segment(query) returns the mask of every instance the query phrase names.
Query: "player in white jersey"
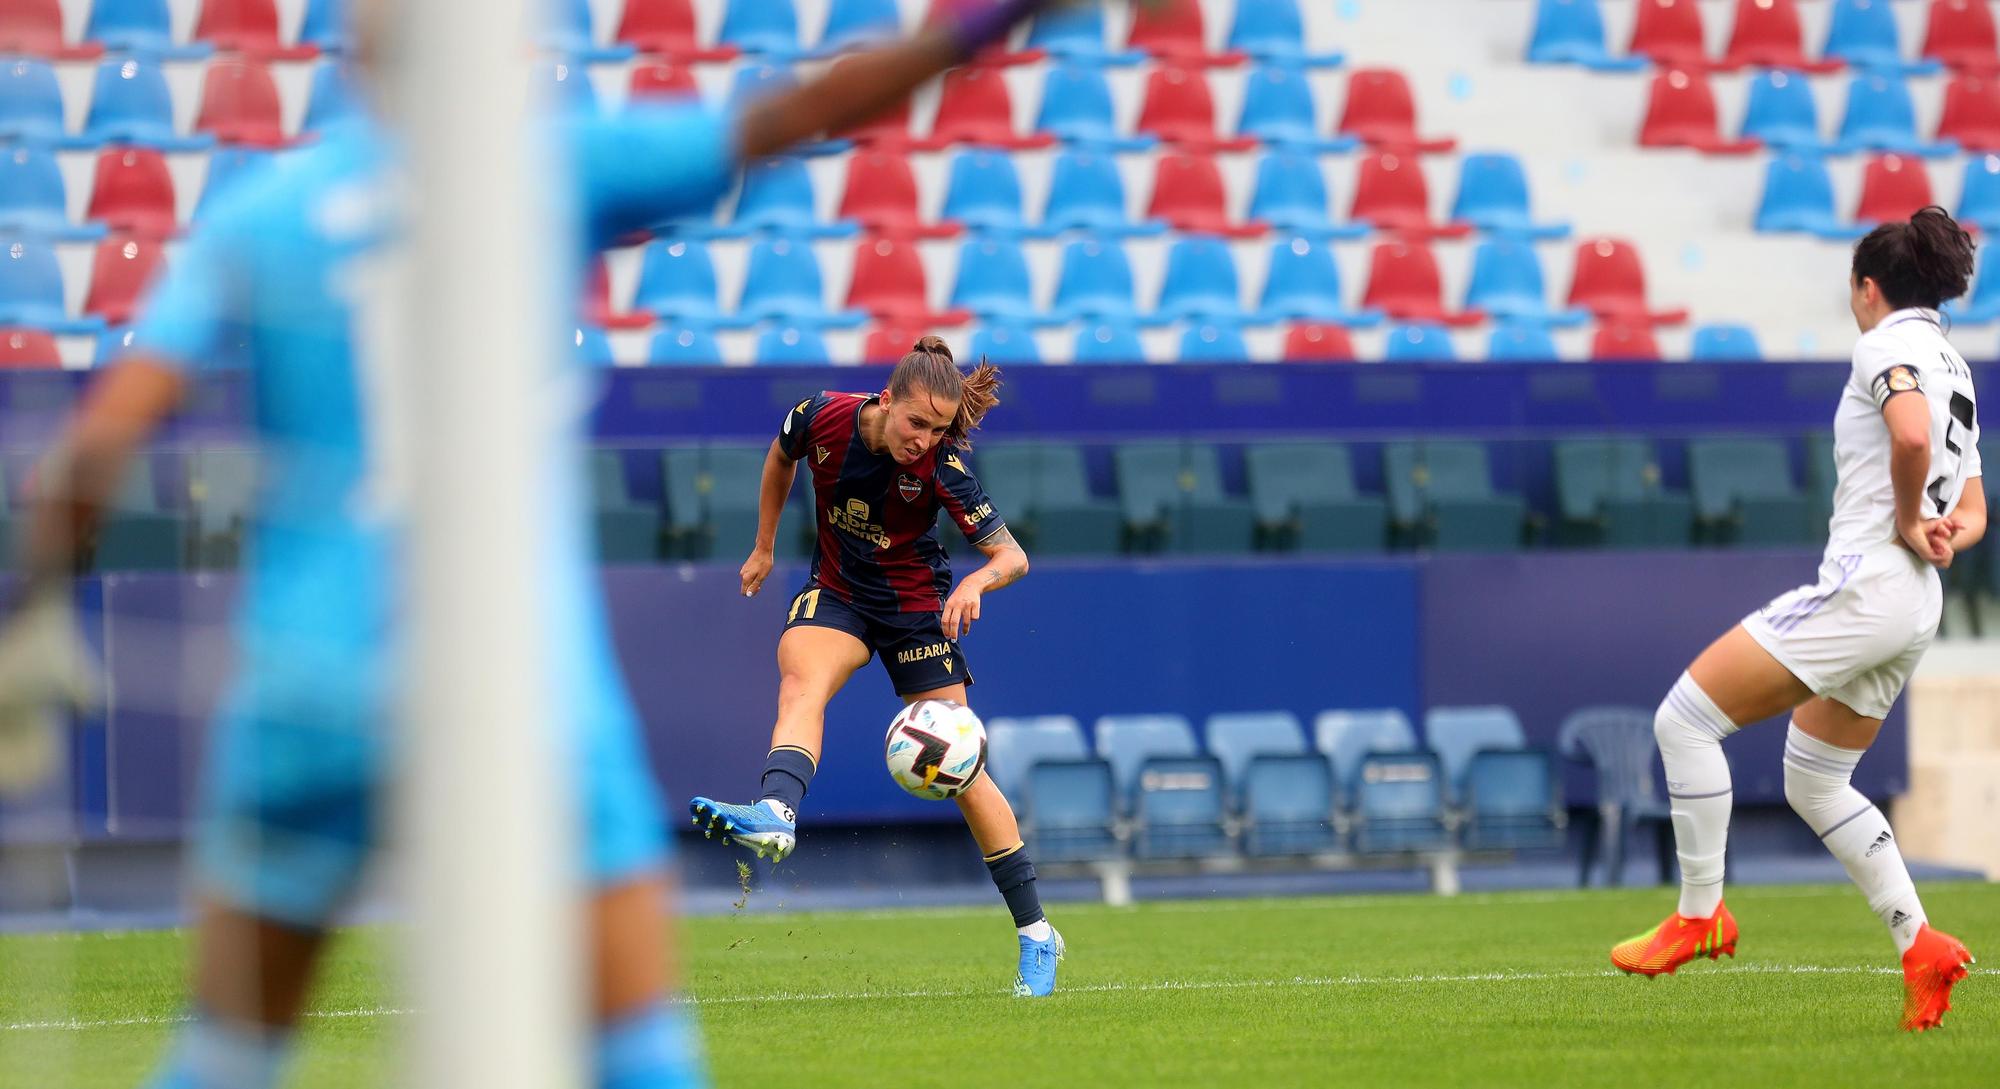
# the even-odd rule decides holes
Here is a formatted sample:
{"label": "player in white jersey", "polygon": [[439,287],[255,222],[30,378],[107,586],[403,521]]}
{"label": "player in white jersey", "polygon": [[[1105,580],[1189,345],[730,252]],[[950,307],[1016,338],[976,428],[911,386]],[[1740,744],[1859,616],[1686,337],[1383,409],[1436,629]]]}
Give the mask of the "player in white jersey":
{"label": "player in white jersey", "polygon": [[1980,540],[1987,526],[1971,370],[1944,337],[1940,306],[1965,292],[1973,269],[1973,242],[1943,210],[1933,207],[1870,232],[1855,248],[1850,281],[1851,308],[1862,333],[1835,419],[1837,485],[1829,541],[1816,583],[1780,596],[1706,649],[1679,679],[1657,711],[1655,732],[1664,762],[1683,880],[1678,911],[1657,927],[1614,947],[1611,958],[1619,969],[1648,976],[1671,972],[1690,960],[1734,953],[1739,929],[1721,899],[1732,784],[1720,742],[1741,727],[1792,710],[1784,759],[1785,797],[1846,869],[1890,931],[1902,958],[1906,987],[1902,1027],[1915,1031],[1938,1026],[1971,955],[1959,941],[1929,926],[1885,815],[1850,785],[1852,773],[1935,635],[1943,604],[1939,570]]}

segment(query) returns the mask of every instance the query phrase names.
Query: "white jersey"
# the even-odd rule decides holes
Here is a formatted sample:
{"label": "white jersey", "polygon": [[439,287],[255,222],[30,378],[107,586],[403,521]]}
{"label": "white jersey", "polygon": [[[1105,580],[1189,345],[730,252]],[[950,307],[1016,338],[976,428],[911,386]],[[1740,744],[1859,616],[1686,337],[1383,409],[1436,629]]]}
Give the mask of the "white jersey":
{"label": "white jersey", "polygon": [[1898,541],[1890,463],[1890,435],[1881,409],[1891,397],[1912,394],[1926,398],[1931,414],[1931,460],[1923,503],[1925,517],[1942,517],[1955,509],[1968,480],[1982,476],[1976,406],[1971,370],[1943,336],[1937,311],[1914,308],[1894,311],[1856,343],[1850,377],[1837,410],[1834,429],[1837,478],[1827,557],[1858,553]]}

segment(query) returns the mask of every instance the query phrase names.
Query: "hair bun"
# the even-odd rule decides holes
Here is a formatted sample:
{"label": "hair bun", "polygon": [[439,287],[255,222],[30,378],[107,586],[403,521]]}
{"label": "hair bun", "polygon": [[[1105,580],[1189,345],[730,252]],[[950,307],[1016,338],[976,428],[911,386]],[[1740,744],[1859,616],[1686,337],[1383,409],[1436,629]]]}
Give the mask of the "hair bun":
{"label": "hair bun", "polygon": [[912,351],[944,356],[947,361],[952,361],[954,357],[949,347],[942,337],[934,335],[926,335],[919,338]]}

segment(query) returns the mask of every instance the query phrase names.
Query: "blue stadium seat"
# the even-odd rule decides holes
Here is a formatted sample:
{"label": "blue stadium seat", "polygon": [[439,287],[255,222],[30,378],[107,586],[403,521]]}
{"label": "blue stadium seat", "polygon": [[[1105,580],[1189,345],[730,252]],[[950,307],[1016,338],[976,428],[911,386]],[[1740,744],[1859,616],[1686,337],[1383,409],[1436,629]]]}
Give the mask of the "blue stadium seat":
{"label": "blue stadium seat", "polygon": [[1339,844],[1332,818],[1336,799],[1330,764],[1323,755],[1309,754],[1292,755],[1259,755],[1250,761],[1242,777],[1243,851],[1252,856],[1310,855],[1334,850]]}
{"label": "blue stadium seat", "polygon": [[1822,136],[1817,105],[1809,79],[1797,70],[1767,69],[1752,74],[1743,125],[1740,134],[1743,139],[1756,139],[1772,149],[1817,152],[1834,150],[1834,144]]}
{"label": "blue stadium seat", "polygon": [[127,53],[159,59],[194,59],[208,56],[213,50],[205,43],[176,44],[172,37],[168,0],[95,0],[90,6],[90,17],[83,40],[97,42],[113,53]]}
{"label": "blue stadium seat", "polygon": [[1334,223],[1330,217],[1331,199],[1319,161],[1311,154],[1280,148],[1269,152],[1260,159],[1248,213],[1249,221],[1264,223],[1287,233],[1318,239],[1352,239],[1366,237],[1371,228],[1361,223]]}
{"label": "blue stadium seat", "polygon": [[984,320],[1033,321],[1039,316],[1033,300],[1029,268],[1021,246],[1009,238],[975,237],[961,244],[955,284],[949,301],[952,309],[970,311]]}
{"label": "blue stadium seat", "polygon": [[0,244],[0,327],[19,326],[72,335],[96,335],[104,330],[103,319],[92,317],[69,318],[65,308],[64,284],[53,242],[25,237],[13,237]]}
{"label": "blue stadium seat", "polygon": [[1373,753],[1361,757],[1351,785],[1353,817],[1352,847],[1359,853],[1376,853],[1437,850],[1448,846],[1441,767],[1434,752],[1406,752],[1397,754]]}
{"label": "blue stadium seat", "polygon": [[1547,752],[1523,749],[1510,751],[1483,751],[1473,754],[1462,782],[1465,816],[1462,840],[1467,850],[1513,850],[1550,849],[1563,845],[1563,819],[1557,782]]}
{"label": "blue stadium seat", "polygon": [[[2000,248],[1989,243],[1979,248],[1976,275],[1970,294],[1966,298],[1945,303],[1945,312],[1955,320],[1968,323],[1985,323],[2000,319],[2000,256]],[[1995,566],[2000,566],[2000,561],[1995,561]]]}
{"label": "blue stadium seat", "polygon": [[2000,154],[1969,157],[1965,167],[1956,217],[1962,224],[1974,225],[1989,234],[2000,229]]}
{"label": "blue stadium seat", "polygon": [[1815,155],[1793,152],[1775,156],[1767,166],[1763,192],[1755,219],[1755,230],[1767,233],[1808,233],[1827,238],[1845,238],[1854,236],[1854,230],[1843,222],[1836,211],[1831,175],[1825,162]]}
{"label": "blue stadium seat", "polygon": [[1296,715],[1285,711],[1220,713],[1209,716],[1205,724],[1206,749],[1220,761],[1233,793],[1239,793],[1251,760],[1260,756],[1296,756],[1309,752],[1303,729]]}
{"label": "blue stadium seat", "polygon": [[1822,56],[1839,60],[1852,67],[1900,72],[1904,74],[1935,74],[1943,67],[1934,60],[1904,60],[1892,0],[1834,0]]}
{"label": "blue stadium seat", "polygon": [[1348,790],[1359,771],[1362,758],[1372,752],[1397,753],[1417,750],[1416,735],[1409,719],[1400,709],[1388,708],[1369,710],[1331,710],[1322,712],[1314,719],[1314,743],[1316,749],[1327,756],[1332,763],[1343,793]]}
{"label": "blue stadium seat", "polygon": [[946,221],[959,223],[976,232],[1015,234],[1039,237],[1053,233],[1026,225],[1021,183],[1013,156],[1001,151],[975,148],[963,151],[954,157],[950,166],[941,218]]}
{"label": "blue stadium seat", "polygon": [[1547,322],[1500,322],[1491,332],[1488,340],[1486,358],[1488,362],[1558,362],[1561,358]]}
{"label": "blue stadium seat", "polygon": [[1072,362],[1079,364],[1107,364],[1146,363],[1148,359],[1136,325],[1129,320],[1089,323],[1077,331],[1072,350]]}
{"label": "blue stadium seat", "polygon": [[1570,235],[1571,225],[1566,222],[1538,223],[1533,219],[1528,181],[1521,161],[1512,154],[1490,152],[1467,155],[1461,163],[1458,188],[1450,218],[1451,223],[1469,225],[1483,231],[1524,235],[1539,239],[1561,238]]}
{"label": "blue stadium seat", "polygon": [[1120,798],[1131,798],[1136,794],[1141,768],[1151,758],[1200,756],[1200,752],[1192,726],[1185,717],[1175,714],[1103,715],[1094,726],[1094,751],[1097,756],[1111,762]]}
{"label": "blue stadium seat", "polygon": [[997,717],[987,722],[988,742],[987,770],[996,783],[1020,808],[1028,783],[1028,772],[1035,763],[1045,760],[1082,760],[1090,758],[1081,726],[1074,717],[1065,714],[1024,717]]}
{"label": "blue stadium seat", "polygon": [[1563,757],[1592,765],[1596,775],[1598,835],[1584,837],[1580,861],[1579,885],[1588,885],[1594,858],[1602,853],[1610,885],[1622,884],[1627,846],[1645,823],[1654,824],[1660,880],[1664,883],[1672,878],[1674,863],[1673,829],[1653,729],[1653,712],[1637,707],[1593,707],[1577,710],[1564,720],[1557,733],[1557,750]]}
{"label": "blue stadium seat", "polygon": [[1855,74],[1849,82],[1847,105],[1837,140],[1839,149],[1848,152],[1883,152],[1934,157],[1956,154],[1959,146],[1952,140],[1928,140],[1919,135],[1913,98],[1906,80],[1899,74],[1864,70]]}
{"label": "blue stadium seat", "polygon": [[55,153],[27,144],[18,144],[11,147],[0,146],[0,236],[26,235],[38,238],[71,241],[89,240],[104,236],[103,224],[73,224],[69,221],[64,180]]}
{"label": "blue stadium seat", "polygon": [[1317,52],[1308,50],[1298,0],[1258,0],[1248,3],[1238,3],[1227,41],[1227,50],[1245,53],[1260,62],[1318,67],[1334,67],[1344,62],[1344,56],[1337,51]]}
{"label": "blue stadium seat", "polygon": [[1098,4],[1074,4],[1052,8],[1035,16],[1025,39],[1025,48],[1042,50],[1060,61],[1077,61],[1093,66],[1137,64],[1146,57],[1141,51],[1113,49],[1108,46],[1103,6]]}
{"label": "blue stadium seat", "polygon": [[1743,361],[1760,361],[1762,354],[1755,332],[1748,326],[1737,324],[1711,324],[1698,327],[1693,331],[1689,359],[1700,362]]}
{"label": "blue stadium seat", "polygon": [[1062,63],[1051,68],[1045,78],[1042,101],[1035,124],[1035,131],[1052,135],[1066,143],[1105,152],[1146,150],[1158,144],[1157,138],[1149,134],[1119,132],[1110,87],[1101,69],[1084,63]]}
{"label": "blue stadium seat", "polygon": [[719,44],[734,46],[747,54],[758,54],[770,59],[790,60],[802,54],[796,9],[792,0],[729,0],[716,38]]}
{"label": "blue stadium seat", "polygon": [[755,350],[755,362],[759,364],[782,365],[797,365],[831,363],[831,355],[819,331],[812,326],[782,325],[767,330],[760,335]]}
{"label": "blue stadium seat", "polygon": [[1385,345],[1384,358],[1386,362],[1454,362],[1458,359],[1448,329],[1441,324],[1433,322],[1418,322],[1396,326],[1390,330]]}
{"label": "blue stadium seat", "polygon": [[1056,291],[1051,313],[1062,320],[1136,319],[1133,276],[1128,256],[1122,244],[1116,241],[1105,242],[1093,238],[1070,242],[1064,247]]}
{"label": "blue stadium seat", "polygon": [[1239,325],[1211,320],[1188,326],[1181,335],[1176,360],[1185,363],[1235,363],[1252,361],[1250,352]]}
{"label": "blue stadium seat", "polygon": [[212,209],[215,198],[230,188],[232,184],[272,159],[274,152],[267,149],[236,146],[226,146],[218,148],[208,156],[207,171],[202,187],[194,218],[198,220]]}
{"label": "blue stadium seat", "polygon": [[1254,137],[1263,143],[1309,153],[1344,153],[1360,146],[1357,138],[1345,135],[1327,135],[1318,120],[1311,85],[1301,70],[1285,65],[1264,65],[1252,71],[1246,83],[1237,126],[1238,134]]}
{"label": "blue stadium seat", "polygon": [[815,193],[809,166],[801,159],[786,157],[761,161],[746,171],[728,227],[696,231],[718,237],[732,237],[761,232],[799,237],[828,238],[851,237],[859,232],[858,226],[850,221],[820,219],[816,210]]}
{"label": "blue stadium seat", "polygon": [[1144,761],[1138,776],[1134,801],[1134,855],[1149,858],[1200,858],[1230,853],[1230,841],[1225,827],[1224,778],[1219,762],[1208,756],[1156,757]]}
{"label": "blue stadium seat", "polygon": [[722,354],[712,334],[704,329],[681,326],[662,330],[654,336],[649,347],[648,362],[654,365],[722,365]]}
{"label": "blue stadium seat", "polygon": [[565,59],[543,61],[535,67],[534,78],[553,106],[559,109],[589,113],[597,111],[600,104],[595,87],[590,79],[585,65]]}
{"label": "blue stadium seat", "polygon": [[1300,237],[1275,241],[1271,246],[1268,270],[1258,311],[1260,319],[1267,322],[1292,319],[1330,322],[1351,326],[1372,326],[1380,323],[1382,315],[1375,311],[1349,311],[1345,306],[1340,275],[1330,246],[1310,238]]}
{"label": "blue stadium seat", "polygon": [[612,62],[630,59],[636,53],[633,47],[625,43],[599,44],[594,33],[592,15],[589,0],[541,0],[545,23],[539,36],[542,48],[582,62]]}
{"label": "blue stadium seat", "polygon": [[101,368],[114,361],[131,347],[134,337],[134,329],[129,325],[124,327],[107,329],[98,336],[92,359],[93,366]]}
{"label": "blue stadium seat", "polygon": [[973,360],[987,360],[998,364],[1019,363],[1033,364],[1043,362],[1032,327],[1025,322],[1013,321],[991,321],[983,324],[975,331],[970,343],[969,358]]}
{"label": "blue stadium seat", "polygon": [[353,45],[349,19],[349,0],[308,0],[301,27],[299,42],[317,47],[324,53],[341,53],[350,49]]}
{"label": "blue stadium seat", "polygon": [[1487,239],[1475,249],[1464,309],[1481,311],[1497,319],[1517,323],[1537,323],[1561,326],[1578,326],[1590,318],[1589,312],[1579,308],[1554,309],[1550,307],[1541,261],[1533,245],[1518,238],[1503,236]]}
{"label": "blue stadium seat", "polygon": [[1165,233],[1165,224],[1155,221],[1133,222],[1127,214],[1125,185],[1112,155],[1086,148],[1060,152],[1054,160],[1042,223],[1050,231],[1076,230],[1097,235],[1150,236]]}
{"label": "blue stadium seat", "polygon": [[737,316],[746,320],[774,319],[794,324],[855,327],[865,323],[867,315],[859,310],[830,311],[825,304],[821,267],[809,243],[787,238],[759,238],[749,253],[744,289]]}
{"label": "blue stadium seat", "polygon": [[83,134],[95,142],[129,143],[169,151],[199,151],[213,146],[214,138],[205,134],[181,136],[175,132],[172,97],[158,61],[129,56],[108,58],[96,69],[93,96]]}
{"label": "blue stadium seat", "polygon": [[821,54],[829,54],[867,43],[896,37],[901,27],[901,14],[897,0],[831,0],[817,50]]}
{"label": "blue stadium seat", "polygon": [[650,243],[644,251],[634,302],[634,309],[647,311],[674,325],[702,327],[746,324],[725,316],[720,308],[716,275],[709,250],[701,242],[681,239],[661,239]]}
{"label": "blue stadium seat", "polygon": [[1025,822],[1023,832],[1032,845],[1035,858],[1048,862],[1093,860],[1117,857],[1123,850],[1114,828],[1117,810],[1111,765],[1102,759],[1044,760],[1031,765],[1023,795],[1032,799],[1029,821]]}
{"label": "blue stadium seat", "polygon": [[1240,322],[1244,317],[1240,296],[1240,284],[1233,254],[1228,243],[1214,237],[1189,235],[1181,238],[1169,248],[1161,293],[1156,309],[1155,320],[1183,320],[1216,323]]}
{"label": "blue stadium seat", "polygon": [[321,62],[314,70],[307,109],[302,126],[304,132],[316,132],[337,121],[354,115],[359,108],[359,101],[346,64],[338,61]]}
{"label": "blue stadium seat", "polygon": [[1526,747],[1526,737],[1518,718],[1509,707],[1496,706],[1434,707],[1425,714],[1424,730],[1427,746],[1439,756],[1444,773],[1448,797],[1456,797],[1474,753],[1486,749],[1520,749]]}
{"label": "blue stadium seat", "polygon": [[1528,62],[1540,64],[1575,64],[1601,71],[1640,71],[1650,63],[1641,57],[1614,57],[1606,48],[1606,32],[1597,0],[1539,0],[1532,34],[1526,55]]}
{"label": "blue stadium seat", "polygon": [[96,140],[68,135],[66,131],[63,98],[54,69],[46,61],[27,57],[10,57],[0,61],[0,141],[33,143],[65,148],[95,147]]}
{"label": "blue stadium seat", "polygon": [[615,365],[616,361],[607,335],[604,330],[591,326],[580,326],[573,332],[573,343],[582,362],[589,366],[608,367]]}

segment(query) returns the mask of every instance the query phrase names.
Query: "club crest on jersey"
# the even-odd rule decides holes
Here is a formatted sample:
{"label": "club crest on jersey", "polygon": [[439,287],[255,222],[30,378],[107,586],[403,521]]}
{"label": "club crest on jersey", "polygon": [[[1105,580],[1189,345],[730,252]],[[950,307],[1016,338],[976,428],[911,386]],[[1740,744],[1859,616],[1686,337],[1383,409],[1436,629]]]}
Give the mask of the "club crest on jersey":
{"label": "club crest on jersey", "polygon": [[922,483],[912,475],[906,473],[898,475],[897,484],[898,492],[903,500],[907,502],[914,502],[922,494]]}
{"label": "club crest on jersey", "polygon": [[815,452],[816,462],[822,464],[827,460],[830,455],[829,449],[822,445],[815,445]]}
{"label": "club crest on jersey", "polygon": [[1890,369],[1887,373],[1887,386],[1893,391],[1902,392],[1913,391],[1919,388],[1919,381],[1916,374],[1910,367],[1900,365]]}

